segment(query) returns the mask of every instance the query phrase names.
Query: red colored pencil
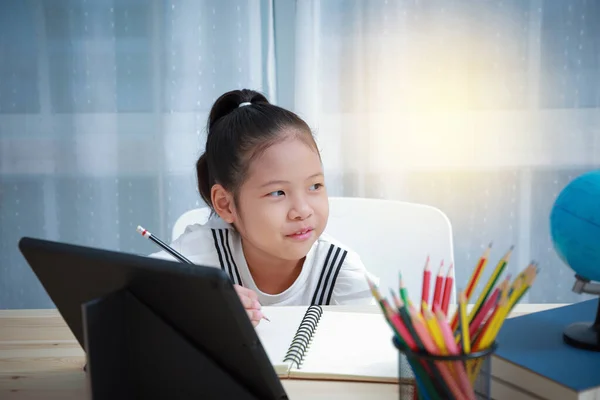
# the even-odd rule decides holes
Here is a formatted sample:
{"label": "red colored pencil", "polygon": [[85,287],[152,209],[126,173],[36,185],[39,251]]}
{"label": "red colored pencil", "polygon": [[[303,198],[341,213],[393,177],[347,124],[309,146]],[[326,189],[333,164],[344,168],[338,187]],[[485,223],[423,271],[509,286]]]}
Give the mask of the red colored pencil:
{"label": "red colored pencil", "polygon": [[498,286],[484,304],[480,311],[472,322],[469,326],[470,337],[474,338],[476,333],[478,329],[481,325],[485,318],[492,309],[492,308],[496,306],[500,292],[500,288]]}
{"label": "red colored pencil", "polygon": [[443,259],[442,261],[439,268],[439,269],[435,284],[434,292],[434,296],[432,301],[432,305],[437,305],[441,306],[441,302],[443,293],[443,283],[444,279],[443,272]]}
{"label": "red colored pencil", "polygon": [[450,298],[451,297],[454,278],[453,264],[451,264],[448,270],[445,280],[444,285],[442,305],[442,312],[447,316],[449,306]]}
{"label": "red colored pencil", "polygon": [[508,290],[508,286],[510,283],[511,276],[509,273],[501,284],[497,286],[481,308],[479,312],[470,324],[470,328],[469,329],[471,337],[474,337],[478,329],[486,319],[487,314],[489,314],[492,309],[494,309],[499,301],[501,293],[505,290]]}
{"label": "red colored pencil", "polygon": [[431,272],[429,266],[429,256],[427,256],[423,274],[422,291],[422,301],[421,312],[423,312],[423,302],[425,302],[425,304],[429,305],[430,292],[430,288]]}

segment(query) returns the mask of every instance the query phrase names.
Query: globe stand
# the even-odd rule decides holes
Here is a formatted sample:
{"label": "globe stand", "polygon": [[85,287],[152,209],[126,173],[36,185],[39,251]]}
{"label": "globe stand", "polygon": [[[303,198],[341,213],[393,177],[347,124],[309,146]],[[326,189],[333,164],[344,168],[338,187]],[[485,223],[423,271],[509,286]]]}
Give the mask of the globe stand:
{"label": "globe stand", "polygon": [[[563,333],[563,340],[571,346],[587,350],[596,351],[600,351],[600,301],[594,323],[579,322],[572,324],[566,327]],[[575,274],[576,280],[572,290],[576,293],[583,293],[600,295],[600,283],[593,283],[588,280]]]}

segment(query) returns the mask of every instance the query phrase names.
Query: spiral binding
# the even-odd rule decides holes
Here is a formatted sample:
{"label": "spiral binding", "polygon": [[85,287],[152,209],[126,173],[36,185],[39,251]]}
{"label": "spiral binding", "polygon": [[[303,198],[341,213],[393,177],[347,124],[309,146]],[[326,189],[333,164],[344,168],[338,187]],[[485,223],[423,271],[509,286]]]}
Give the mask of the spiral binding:
{"label": "spiral binding", "polygon": [[300,367],[304,359],[304,355],[309,347],[318,324],[323,313],[322,307],[318,305],[310,305],[307,310],[293,339],[291,344],[284,358],[284,361],[289,361],[296,364],[296,368]]}

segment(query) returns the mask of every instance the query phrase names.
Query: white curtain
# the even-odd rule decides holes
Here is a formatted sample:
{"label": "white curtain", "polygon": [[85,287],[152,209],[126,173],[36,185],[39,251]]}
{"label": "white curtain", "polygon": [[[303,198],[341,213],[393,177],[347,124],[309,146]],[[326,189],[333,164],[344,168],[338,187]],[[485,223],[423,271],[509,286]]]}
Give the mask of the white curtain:
{"label": "white curtain", "polygon": [[525,302],[569,302],[586,298],[571,292],[574,273],[556,257],[549,235],[549,212],[558,193],[571,179],[586,171],[600,167],[600,5],[589,1],[394,1],[330,0],[297,2],[295,65],[295,106],[313,125],[321,144],[332,194],[397,199],[435,205],[449,215],[455,232],[457,282],[465,282],[487,243],[494,241],[492,259],[499,260],[512,244],[516,245],[508,270],[513,276],[535,258],[543,269]]}
{"label": "white curtain", "polygon": [[145,254],[156,249],[136,234],[135,227],[141,224],[167,241],[176,218],[188,209],[203,205],[195,187],[194,162],[204,147],[207,112],[218,95],[235,88],[248,87],[264,92],[272,101],[300,113],[314,129],[323,154],[330,194],[335,195],[389,198],[435,205],[448,214],[454,227],[457,280],[465,281],[484,245],[493,240],[496,260],[512,244],[516,245],[509,271],[521,270],[531,258],[539,261],[542,271],[526,302],[565,302],[583,299],[571,292],[573,273],[557,259],[549,239],[548,214],[558,191],[580,173],[600,167],[600,5],[590,0],[497,0],[493,1],[273,0],[107,0],[13,1],[0,2],[0,308],[37,308],[53,306],[18,251],[17,240],[25,235]]}
{"label": "white curtain", "polygon": [[263,92],[276,101],[274,46],[273,2],[268,0],[172,0],[95,0],[21,1],[0,1],[0,308],[38,308],[54,306],[19,252],[17,242],[23,235],[141,254],[153,253],[157,248],[134,230],[140,224],[168,242],[175,219],[185,211],[201,205],[194,173],[195,162],[206,142],[205,126],[210,108],[220,94],[236,88],[250,87]]}

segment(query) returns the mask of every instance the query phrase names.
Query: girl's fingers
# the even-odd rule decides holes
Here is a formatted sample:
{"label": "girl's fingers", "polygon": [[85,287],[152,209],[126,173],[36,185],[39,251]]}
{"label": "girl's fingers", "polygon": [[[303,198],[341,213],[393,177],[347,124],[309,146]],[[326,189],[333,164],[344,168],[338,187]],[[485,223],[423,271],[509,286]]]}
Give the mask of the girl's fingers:
{"label": "girl's fingers", "polygon": [[261,311],[256,310],[246,310],[246,311],[251,322],[253,326],[257,326],[260,322],[263,316]]}

